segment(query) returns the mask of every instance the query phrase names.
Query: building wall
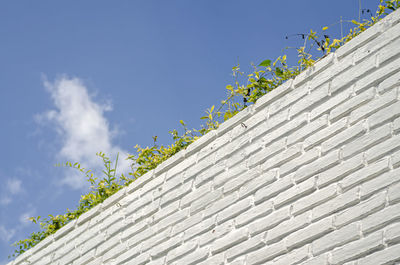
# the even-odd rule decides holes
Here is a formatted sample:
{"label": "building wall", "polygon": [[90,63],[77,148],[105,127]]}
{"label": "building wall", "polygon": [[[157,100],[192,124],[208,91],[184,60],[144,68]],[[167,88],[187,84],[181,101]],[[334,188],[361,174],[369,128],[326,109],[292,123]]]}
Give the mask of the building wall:
{"label": "building wall", "polygon": [[263,97],[253,106],[246,109],[158,167],[85,214],[10,263],[14,265],[25,264],[184,264],[247,264],[389,264],[400,259],[400,105],[399,97],[400,75],[400,11],[396,11],[333,53],[320,60],[316,65]]}

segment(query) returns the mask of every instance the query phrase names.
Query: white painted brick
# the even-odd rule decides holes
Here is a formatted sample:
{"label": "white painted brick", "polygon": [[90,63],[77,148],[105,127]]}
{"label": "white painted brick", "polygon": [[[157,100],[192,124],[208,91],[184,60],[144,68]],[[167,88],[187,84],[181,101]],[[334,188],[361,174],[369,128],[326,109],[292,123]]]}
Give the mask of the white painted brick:
{"label": "white painted brick", "polygon": [[253,222],[249,224],[249,231],[252,236],[256,235],[257,234],[270,229],[274,227],[280,223],[290,218],[290,212],[289,214],[290,207],[285,207],[270,214]]}
{"label": "white painted brick", "polygon": [[180,265],[190,265],[199,263],[199,262],[204,260],[207,258],[209,251],[209,249],[207,248],[200,248],[196,250],[185,256],[181,259],[180,259],[176,262],[173,264]]}
{"label": "white painted brick", "polygon": [[326,141],[322,143],[321,147],[323,153],[326,153],[332,150],[332,149],[340,147],[342,145],[347,143],[357,137],[359,137],[365,133],[366,133],[367,129],[367,124],[363,121],[360,122],[337,134],[330,138]]}
{"label": "white painted brick", "polygon": [[387,264],[396,264],[396,262],[400,261],[400,245],[396,245],[385,249],[381,251],[376,252],[363,258],[358,261],[358,264],[366,265]]}
{"label": "white painted brick", "polygon": [[368,121],[371,128],[374,128],[384,123],[386,123],[400,116],[400,111],[399,113],[400,107],[400,101],[395,102],[395,103],[388,106],[372,114],[372,115],[368,117]]}
{"label": "white painted brick", "polygon": [[353,157],[346,161],[344,161],[340,164],[333,167],[327,170],[322,172],[318,175],[318,179],[317,183],[318,187],[323,187],[340,180],[358,170],[364,167],[363,158],[363,154],[360,154]]}
{"label": "white painted brick", "polygon": [[364,135],[356,139],[350,143],[346,145],[343,149],[343,158],[346,159],[375,145],[391,137],[391,126],[390,124],[386,124],[386,125],[371,131]]}
{"label": "white painted brick", "polygon": [[221,161],[217,163],[212,166],[214,167],[209,168],[201,173],[197,176],[196,177],[194,182],[194,186],[198,188],[199,187],[209,182],[214,179],[214,177],[221,173],[225,171],[225,161]]}
{"label": "white painted brick", "polygon": [[186,230],[184,234],[184,241],[186,241],[198,235],[210,230],[215,227],[216,221],[215,222],[215,217],[211,217],[192,227]]}
{"label": "white painted brick", "polygon": [[374,98],[375,94],[375,88],[371,88],[366,91],[358,95],[353,97],[332,109],[330,112],[329,117],[330,122],[334,122],[341,118],[342,118],[347,115],[354,110],[365,104]]}
{"label": "white painted brick", "polygon": [[217,215],[217,223],[222,223],[230,219],[234,218],[251,207],[252,199],[253,198],[246,198],[242,200],[234,203],[234,204],[219,211]]}
{"label": "white painted brick", "polygon": [[328,254],[324,254],[317,257],[313,257],[313,258],[306,261],[307,262],[302,263],[302,265],[326,265],[328,261]]}
{"label": "white painted brick", "polygon": [[346,129],[347,127],[348,118],[346,117],[345,117],[325,128],[321,130],[316,132],[308,137],[304,140],[304,148],[307,150],[317,145],[318,145],[324,141]]}
{"label": "white painted brick", "polygon": [[378,85],[378,91],[381,95],[382,94],[386,92],[391,89],[392,89],[400,84],[400,72],[397,72],[388,77],[384,80]]}
{"label": "white painted brick", "polygon": [[284,176],[289,173],[291,173],[296,170],[303,165],[308,164],[312,162],[318,158],[320,154],[320,149],[318,148],[314,148],[302,154],[302,155],[298,157],[286,162],[286,163],[279,167],[279,174],[280,176]]}
{"label": "white painted brick", "polygon": [[161,199],[160,204],[162,207],[176,200],[178,200],[190,192],[192,188],[193,184],[193,180],[191,180],[187,182],[182,184],[182,185],[168,193],[162,196]]}
{"label": "white painted brick", "polygon": [[237,257],[242,256],[248,253],[256,250],[264,246],[265,246],[264,238],[264,234],[259,234],[243,242],[232,247],[226,251],[226,257],[229,262]]}
{"label": "white painted brick", "polygon": [[290,146],[295,143],[303,141],[306,138],[311,135],[315,132],[320,130],[325,127],[328,126],[328,115],[324,115],[302,127],[297,129],[289,135],[288,136],[287,141],[287,145]]}
{"label": "white painted brick", "polygon": [[152,258],[157,258],[161,256],[162,255],[164,255],[171,250],[181,245],[182,241],[183,240],[179,237],[173,237],[164,242],[155,244],[150,250],[149,252]]}
{"label": "white painted brick", "polygon": [[330,83],[326,83],[312,91],[311,94],[306,96],[299,100],[295,103],[293,105],[290,109],[290,117],[293,117],[304,111],[309,109],[321,101],[328,98],[329,97],[329,93]]}
{"label": "white painted brick", "polygon": [[386,228],[385,237],[386,242],[390,244],[400,243],[400,223],[396,223]]}
{"label": "white painted brick", "polygon": [[331,254],[330,264],[336,265],[337,264],[342,264],[348,261],[356,259],[374,251],[378,250],[383,248],[383,236],[381,230],[376,233],[372,234],[367,237],[361,239],[348,244],[340,248],[333,250]]}
{"label": "white painted brick", "polygon": [[263,217],[271,213],[273,209],[273,205],[272,201],[267,201],[255,206],[249,210],[241,214],[235,218],[235,225],[239,227],[240,227],[247,224],[252,221],[258,218]]}
{"label": "white painted brick", "polygon": [[263,149],[256,153],[252,156],[249,158],[248,165],[251,168],[264,162],[269,158],[282,151],[285,149],[286,139],[287,138],[284,138],[270,144]]}
{"label": "white painted brick", "polygon": [[272,157],[262,164],[261,167],[263,171],[267,171],[280,166],[281,165],[292,160],[293,159],[301,155],[302,153],[302,148],[301,150],[302,144],[300,143],[295,145],[294,145],[287,149]]}
{"label": "white painted brick", "polygon": [[203,220],[203,216],[202,218],[203,213],[201,212],[197,213],[197,214],[189,216],[184,220],[183,221],[178,223],[173,227],[173,232],[172,230],[171,236],[173,236],[180,233],[193,226],[199,223]]}
{"label": "white painted brick", "polygon": [[158,233],[156,227],[151,226],[146,229],[128,238],[127,241],[128,247],[133,247]]}
{"label": "white painted brick", "polygon": [[103,263],[104,263],[111,260],[116,258],[127,250],[127,246],[124,244],[118,244],[113,247],[113,248],[109,250],[103,255],[102,254],[102,259]]}
{"label": "white painted brick", "polygon": [[236,193],[232,193],[228,195],[227,195],[213,203],[208,206],[203,212],[203,219],[207,218],[214,215],[238,201],[238,198]]}
{"label": "white painted brick", "polygon": [[311,178],[294,186],[280,193],[276,196],[273,199],[275,209],[279,208],[298,199],[311,193],[316,190],[316,180],[315,178]]}
{"label": "white painted brick", "polygon": [[154,222],[157,222],[171,214],[179,210],[180,201],[176,201],[164,207],[163,207],[159,210],[158,210],[159,208],[156,203],[155,205],[157,206],[157,211],[152,218],[153,223]]}
{"label": "white painted brick", "polygon": [[189,241],[169,251],[166,257],[166,260],[168,264],[169,264],[175,260],[180,258],[187,254],[187,253],[192,252],[197,248],[198,244],[196,241]]}
{"label": "white painted brick", "polygon": [[359,184],[374,178],[388,170],[389,170],[389,160],[387,159],[382,159],[359,170],[346,177],[339,182],[340,187],[344,190],[347,190]]}
{"label": "white painted brick", "polygon": [[394,204],[396,205],[389,206],[387,207],[382,210],[370,215],[364,219],[362,221],[362,225],[363,233],[368,233],[372,231],[376,230],[389,224],[392,222],[397,221],[400,219],[400,204]]}
{"label": "white painted brick", "polygon": [[400,182],[389,187],[388,192],[388,200],[390,204],[398,203],[400,200]]}
{"label": "white painted brick", "polygon": [[333,198],[337,195],[337,189],[336,185],[331,185],[329,186],[324,188],[316,191],[309,195],[296,201],[292,204],[292,214],[294,215],[298,215],[323,203]]}
{"label": "white painted brick", "polygon": [[398,168],[391,171],[384,173],[369,181],[362,184],[361,187],[361,195],[362,197],[366,197],[370,196],[375,193],[379,192],[380,190],[384,189],[392,184],[400,181],[400,168]]}
{"label": "white painted brick", "polygon": [[287,220],[281,223],[275,227],[267,231],[266,241],[269,245],[279,241],[281,240],[288,235],[309,225],[311,221],[311,212],[307,212],[303,214],[295,217],[289,220]]}
{"label": "white painted brick", "polygon": [[126,262],[133,259],[140,254],[140,246],[136,246],[136,247],[128,249],[116,257],[115,262],[116,263],[118,264]]}
{"label": "white painted brick", "polygon": [[264,264],[266,261],[271,260],[276,257],[286,253],[287,251],[284,240],[279,242],[272,245],[268,245],[265,247],[258,250],[252,252],[248,254],[247,259],[247,265],[260,264]]}
{"label": "white painted brick", "polygon": [[286,238],[286,245],[288,249],[290,249],[298,247],[310,242],[332,231],[333,230],[332,219],[333,218],[329,217],[324,219],[310,225],[302,229],[292,233],[288,236]]}
{"label": "white painted brick", "polygon": [[329,113],[329,111],[333,109],[337,106],[343,102],[344,102],[351,98],[353,92],[353,88],[354,87],[350,86],[340,93],[332,97],[331,97],[320,105],[311,110],[310,115],[310,120],[312,121],[324,114]]}
{"label": "white painted brick", "polygon": [[352,241],[356,240],[360,238],[360,231],[359,224],[353,223],[332,232],[312,242],[312,252],[314,256],[317,256],[332,249],[346,244]]}
{"label": "white painted brick", "polygon": [[138,222],[131,223],[129,227],[128,227],[123,231],[121,236],[123,240],[125,240],[138,233],[142,231],[148,227],[146,220],[142,220]]}
{"label": "white painted brick", "polygon": [[243,174],[244,172],[249,171],[245,162],[242,163],[240,163],[233,167],[226,170],[215,176],[215,177],[213,180],[213,185],[216,187],[220,187],[226,183],[227,181],[232,179]]}
{"label": "white painted brick", "polygon": [[306,245],[302,247],[294,250],[288,253],[282,257],[275,260],[270,264],[278,265],[297,264],[298,264],[304,261],[308,258],[309,248],[309,247],[310,246]]}
{"label": "white painted brick", "polygon": [[224,265],[224,253],[221,253],[214,256],[210,257],[206,260],[197,264],[201,265]]}
{"label": "white painted brick", "polygon": [[341,227],[350,223],[366,217],[371,214],[381,209],[385,206],[386,200],[386,193],[382,192],[372,197],[367,200],[360,203],[339,213],[335,217],[334,225],[338,227]]}
{"label": "white painted brick", "polygon": [[221,238],[235,229],[234,223],[232,219],[229,221],[218,225],[210,229],[198,237],[200,247],[202,247],[209,244],[214,241]]}
{"label": "white painted brick", "polygon": [[386,155],[391,153],[396,150],[400,148],[400,135],[397,135],[373,147],[366,151],[366,158],[369,164],[372,161],[378,160],[379,159]]}
{"label": "white painted brick", "polygon": [[241,198],[246,197],[254,193],[261,188],[272,183],[276,181],[277,175],[277,171],[275,170],[271,170],[267,172],[258,177],[251,180],[250,180],[242,186],[239,190],[239,197]]}
{"label": "white painted brick", "polygon": [[120,236],[118,235],[111,238],[107,238],[107,240],[103,243],[99,245],[96,249],[96,256],[101,256],[106,252],[115,246],[115,245],[120,244]]}
{"label": "white painted brick", "polygon": [[313,209],[313,220],[317,220],[347,208],[358,203],[360,201],[359,196],[359,188],[357,187],[342,194],[341,194],[333,199],[326,202],[325,203],[318,206]]}
{"label": "white painted brick", "polygon": [[294,185],[292,179],[292,177],[293,176],[289,175],[264,187],[258,190],[255,194],[254,199],[256,204],[260,203],[270,198],[275,196],[281,192],[285,190],[286,190]]}
{"label": "white painted brick", "polygon": [[339,152],[337,151],[333,151],[322,157],[312,162],[301,167],[295,172],[294,177],[295,181],[298,183],[307,179],[323,171],[328,169],[333,166],[339,163]]}
{"label": "white painted brick", "polygon": [[394,120],[393,125],[393,129],[395,134],[398,134],[400,131],[400,118],[398,118]]}
{"label": "white painted brick", "polygon": [[229,193],[240,188],[241,187],[246,183],[254,179],[259,176],[260,176],[261,173],[259,168],[257,167],[247,171],[242,174],[238,175],[236,178],[232,179],[224,184],[224,188],[223,189],[224,193]]}
{"label": "white painted brick", "polygon": [[189,205],[194,201],[195,201],[204,196],[211,191],[212,183],[213,182],[209,182],[196,189],[192,190],[192,191],[181,199],[181,201],[180,206],[183,208]]}
{"label": "white painted brick", "polygon": [[167,227],[172,226],[180,222],[185,219],[189,216],[190,209],[188,208],[180,210],[179,211],[172,214],[161,220],[157,225],[158,232],[159,231],[164,229]]}
{"label": "white painted brick", "polygon": [[144,241],[143,241],[141,249],[142,252],[149,252],[148,250],[154,246],[158,245],[167,240],[168,240],[169,235],[171,230],[169,229],[166,230],[155,234],[150,237]]}
{"label": "white painted brick", "polygon": [[126,263],[123,264],[125,265],[140,265],[148,263],[150,260],[150,255],[147,253],[141,253],[141,254],[132,260],[131,260]]}
{"label": "white painted brick", "polygon": [[215,201],[221,198],[223,194],[222,189],[217,189],[219,190],[215,190],[209,193],[197,200],[192,203],[190,208],[191,210],[191,214],[193,214],[203,209]]}
{"label": "white painted brick", "polygon": [[377,98],[358,108],[351,112],[349,120],[350,124],[354,124],[362,119],[363,119],[374,113],[379,110],[395,102],[397,97],[397,92],[396,90],[392,90]]}
{"label": "white painted brick", "polygon": [[214,242],[211,245],[211,252],[213,255],[217,253],[221,252],[227,249],[248,239],[248,232],[247,228],[240,228],[242,229],[235,230],[218,239]]}
{"label": "white painted brick", "polygon": [[298,101],[300,99],[308,94],[308,87],[305,85],[301,85],[303,86],[297,87],[290,92],[283,96],[278,99],[274,102],[268,106],[269,113],[270,115],[274,115],[277,113],[281,113],[284,108],[286,108],[291,104]]}

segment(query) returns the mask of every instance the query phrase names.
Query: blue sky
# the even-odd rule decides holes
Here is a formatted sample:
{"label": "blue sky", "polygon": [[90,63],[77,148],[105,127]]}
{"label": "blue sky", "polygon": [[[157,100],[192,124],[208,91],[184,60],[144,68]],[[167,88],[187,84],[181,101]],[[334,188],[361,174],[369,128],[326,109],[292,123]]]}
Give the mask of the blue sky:
{"label": "blue sky", "polygon": [[[289,46],[301,46],[302,40],[295,37],[286,40],[284,36],[299,33],[308,33],[310,29],[321,31],[321,27],[338,22],[341,16],[345,19],[358,19],[359,0],[337,0],[269,1],[265,0],[225,1],[152,1],[17,1],[5,0],[0,2],[0,151],[0,264],[7,263],[7,257],[13,250],[10,244],[25,237],[38,228],[26,219],[31,216],[65,213],[66,208],[74,209],[87,186],[82,176],[63,168],[54,167],[54,164],[67,161],[78,161],[89,168],[97,169],[100,162],[95,155],[99,150],[111,155],[133,153],[135,144],[145,146],[152,143],[152,136],[158,135],[159,143],[170,144],[169,130],[180,127],[179,120],[185,120],[190,127],[198,128],[205,109],[220,102],[226,94],[225,86],[233,82],[230,69],[239,62],[243,71],[250,71],[250,62],[259,63],[265,59],[274,59],[282,54],[282,49]],[[362,0],[362,7],[376,11],[378,0]],[[340,36],[340,28],[338,24],[329,30],[328,34]],[[121,168],[129,168],[128,163],[122,163]]]}

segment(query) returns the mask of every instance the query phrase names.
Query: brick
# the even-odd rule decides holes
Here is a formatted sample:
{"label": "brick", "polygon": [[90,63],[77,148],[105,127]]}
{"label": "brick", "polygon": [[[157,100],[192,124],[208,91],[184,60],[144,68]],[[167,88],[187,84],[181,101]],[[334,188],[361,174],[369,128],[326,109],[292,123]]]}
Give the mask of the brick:
{"label": "brick", "polygon": [[167,229],[167,230],[154,234],[150,237],[143,241],[141,249],[142,252],[149,252],[148,250],[154,246],[158,245],[167,240],[169,240],[168,239],[171,229]]}
{"label": "brick", "polygon": [[270,229],[274,227],[280,223],[290,218],[290,212],[289,214],[290,207],[286,207],[279,210],[272,212],[272,213],[249,224],[249,231],[251,235],[252,236],[253,236],[262,232]]}
{"label": "brick", "polygon": [[394,204],[400,202],[400,183],[398,183],[390,186],[388,190],[388,200],[390,204]]}
{"label": "brick", "polygon": [[218,163],[214,164],[214,166],[204,171],[197,176],[196,177],[194,182],[194,186],[198,188],[206,183],[211,181],[219,174],[223,173],[225,170],[225,161],[219,161]]}
{"label": "brick", "polygon": [[350,223],[361,219],[366,217],[371,214],[375,213],[384,207],[386,202],[386,194],[381,192],[372,197],[367,200],[363,201],[359,204],[356,205],[341,212],[336,215],[334,223],[336,227],[341,227]]}
{"label": "brick", "polygon": [[180,259],[173,264],[180,265],[190,265],[199,263],[199,262],[204,260],[207,258],[209,250],[206,248],[200,248],[196,250]]}
{"label": "brick", "polygon": [[398,101],[374,113],[370,116],[368,117],[368,121],[370,125],[371,128],[374,128],[383,124],[391,121],[400,116],[400,101]]}
{"label": "brick", "polygon": [[365,257],[360,259],[358,264],[366,265],[387,264],[394,264],[400,260],[400,254],[399,256],[400,250],[400,245],[396,245],[374,253]]}
{"label": "brick", "polygon": [[198,235],[214,228],[216,223],[215,218],[216,217],[211,217],[211,218],[204,220],[200,223],[186,230],[184,236],[184,241],[186,241]]}
{"label": "brick", "polygon": [[294,176],[294,180],[298,183],[303,181],[323,171],[328,169],[333,166],[339,163],[339,153],[338,151],[334,151],[308,164],[301,167],[295,172]]}
{"label": "brick", "polygon": [[337,195],[337,189],[336,185],[331,185],[329,186],[324,188],[316,191],[309,195],[296,201],[292,204],[292,214],[294,215],[298,215],[319,205],[333,198]]}
{"label": "brick", "polygon": [[255,193],[254,198],[256,204],[258,204],[266,200],[275,196],[281,192],[293,186],[294,185],[292,180],[291,175],[289,175],[264,187],[260,189]]}
{"label": "brick", "polygon": [[308,137],[304,140],[304,147],[307,151],[308,150],[317,145],[339,133],[347,128],[347,123],[348,119],[349,118],[345,117],[325,128],[321,130],[316,132]]}
{"label": "brick", "polygon": [[245,162],[243,162],[236,165],[235,166],[224,171],[214,177],[213,182],[214,187],[220,188],[218,187],[220,187],[230,180],[236,177],[240,177],[244,172],[248,171],[248,169]]}
{"label": "brick", "polygon": [[328,254],[322,254],[322,255],[315,257],[306,261],[307,262],[301,263],[304,265],[326,265],[328,261]]}
{"label": "brick", "polygon": [[353,88],[354,87],[350,86],[340,93],[336,95],[331,97],[320,105],[311,110],[310,115],[310,120],[312,121],[324,114],[329,113],[329,111],[333,109],[337,106],[343,102],[344,102],[350,98],[353,92]]}
{"label": "brick", "polygon": [[346,161],[344,161],[340,164],[333,167],[327,170],[322,172],[319,174],[317,183],[318,187],[323,187],[340,180],[358,170],[364,167],[363,154],[360,154],[353,157]]}
{"label": "brick", "polygon": [[389,90],[392,89],[400,84],[400,71],[398,71],[398,72],[391,75],[381,82],[379,84],[377,89],[380,94],[383,94]]}
{"label": "brick", "polygon": [[152,258],[157,258],[163,255],[165,256],[166,253],[182,244],[182,239],[179,237],[173,237],[164,242],[155,244],[149,251],[150,254]]}
{"label": "brick", "polygon": [[303,165],[308,164],[312,162],[318,158],[320,154],[320,149],[318,148],[314,148],[304,153],[300,156],[291,160],[286,162],[286,163],[279,167],[279,174],[281,177],[293,172]]}
{"label": "brick", "polygon": [[351,174],[343,179],[339,182],[340,187],[345,191],[350,189],[364,182],[374,178],[379,175],[389,170],[389,160],[387,159],[383,159],[379,161],[378,161],[363,168]]}
{"label": "brick", "polygon": [[225,194],[228,193],[229,193],[238,189],[250,181],[261,175],[260,169],[257,167],[247,171],[233,179],[232,179],[224,184],[224,186],[223,190]]}
{"label": "brick", "polygon": [[189,216],[184,220],[183,221],[178,223],[174,226],[172,231],[171,236],[173,236],[180,233],[193,226],[199,223],[203,220],[203,216],[202,218],[203,213],[201,212],[197,213],[197,214]]}
{"label": "brick", "polygon": [[325,127],[328,126],[328,115],[322,115],[322,116],[306,125],[302,127],[297,129],[290,134],[287,139],[287,145],[290,146],[296,143],[296,142],[300,142],[304,140],[306,138],[311,135],[315,132],[320,130]]}
{"label": "brick", "polygon": [[220,224],[217,225],[211,229],[209,229],[199,236],[199,243],[200,247],[202,247],[206,245],[208,245],[212,242],[221,238],[235,229],[234,223],[232,219],[230,221]]}
{"label": "brick", "polygon": [[126,262],[129,260],[131,260],[138,256],[140,253],[140,246],[136,246],[136,247],[128,249],[119,255],[118,256],[115,260],[115,261],[117,264],[121,263]]}
{"label": "brick", "polygon": [[277,265],[298,264],[308,259],[309,246],[307,245],[300,248],[293,250],[282,257],[279,258],[273,261],[273,265]]}
{"label": "brick", "polygon": [[190,210],[189,208],[185,208],[187,209],[180,210],[168,216],[160,221],[157,225],[158,232],[159,231],[163,230],[166,228],[170,226],[172,226],[182,221],[188,217],[189,215]]}
{"label": "brick", "polygon": [[253,221],[258,218],[263,217],[271,213],[273,209],[273,205],[272,201],[267,201],[255,206],[249,210],[241,214],[235,218],[235,225],[239,227],[240,227],[249,223]]}
{"label": "brick", "polygon": [[267,171],[272,169],[278,167],[283,164],[290,161],[295,158],[301,155],[301,151],[302,144],[296,144],[274,156],[269,159],[261,165],[261,167],[263,171]]}
{"label": "brick", "polygon": [[265,247],[258,250],[252,252],[248,254],[247,259],[247,265],[259,264],[263,264],[267,261],[271,260],[276,257],[286,253],[287,251],[284,241],[279,242],[272,245],[268,245]]}
{"label": "brick", "polygon": [[288,235],[309,225],[311,221],[311,212],[307,212],[303,214],[291,219],[285,221],[281,223],[267,232],[266,241],[268,245],[269,245],[281,240]]}
{"label": "brick", "polygon": [[233,204],[235,204],[238,200],[237,194],[233,193],[230,194],[218,200],[212,204],[203,211],[203,218],[207,218],[211,216],[216,214],[225,209]]}
{"label": "brick", "polygon": [[364,238],[345,245],[343,247],[333,250],[331,254],[330,264],[336,265],[337,264],[342,264],[348,261],[354,260],[367,254],[367,253],[371,253],[382,248],[383,248],[383,236],[381,231],[370,235]]}
{"label": "brick", "polygon": [[160,208],[160,210],[158,210],[158,205],[157,208],[158,211],[157,211],[152,218],[153,223],[154,222],[157,222],[166,217],[170,215],[179,210],[180,201],[176,201],[172,203],[164,207]]}
{"label": "brick", "polygon": [[371,131],[364,135],[356,139],[350,143],[346,145],[343,149],[343,158],[346,159],[360,152],[364,151],[373,146],[391,137],[391,126],[392,125],[388,124],[381,127]]}
{"label": "brick", "polygon": [[392,184],[400,181],[400,168],[398,168],[391,171],[384,173],[369,181],[362,184],[361,187],[361,196],[364,197],[368,197],[373,194],[374,194],[383,189],[384,189]]}
{"label": "brick", "polygon": [[248,166],[251,168],[263,163],[269,158],[282,151],[285,149],[286,139],[287,138],[282,138],[284,139],[281,139],[276,142],[270,144],[263,149],[251,156],[248,161],[249,161]]}
{"label": "brick", "polygon": [[378,144],[366,151],[366,158],[369,164],[371,162],[379,159],[386,155],[391,153],[395,151],[400,148],[400,135],[396,135],[391,138],[379,144]]}
{"label": "brick", "polygon": [[324,219],[310,225],[302,229],[292,233],[288,236],[286,238],[286,245],[288,249],[292,249],[298,247],[299,247],[312,241],[332,231],[333,230],[332,219],[333,218],[329,217]]}
{"label": "brick", "polygon": [[217,189],[219,190],[215,190],[209,193],[197,200],[192,203],[190,208],[191,210],[191,214],[193,214],[209,205],[215,201],[221,198],[222,194],[223,194],[222,189]]}
{"label": "brick", "polygon": [[248,232],[247,228],[243,228],[236,230],[232,231],[224,236],[224,237],[219,238],[214,242],[211,245],[211,252],[213,255],[215,254],[226,250],[233,246],[238,244],[248,239]]}
{"label": "brick", "polygon": [[214,256],[210,257],[206,260],[202,262],[199,263],[199,265],[224,265],[224,253],[221,253]]}
{"label": "brick", "polygon": [[168,264],[169,264],[175,260],[180,258],[187,254],[187,253],[192,252],[197,248],[198,244],[196,241],[189,241],[182,244],[182,245],[172,249],[167,253],[166,260]]}
{"label": "brick", "polygon": [[312,252],[315,257],[334,248],[339,247],[360,238],[360,232],[359,224],[353,223],[332,232],[312,242]]}
{"label": "brick", "polygon": [[123,253],[126,252],[127,248],[128,247],[124,244],[118,244],[116,245],[105,253],[105,254],[102,255],[102,260],[104,263],[111,260],[117,257]]}
{"label": "brick", "polygon": [[141,221],[132,223],[132,224],[123,231],[121,236],[122,238],[122,240],[126,240],[128,238],[146,229],[148,226],[147,222],[144,220]]}
{"label": "brick", "polygon": [[397,101],[396,100],[397,96],[397,91],[395,90],[391,90],[386,93],[378,98],[377,98],[358,108],[351,112],[349,120],[350,124],[354,124],[362,119],[369,117],[371,114],[376,112],[383,108],[392,104]]}
{"label": "brick", "polygon": [[240,256],[242,256],[248,253],[256,250],[261,248],[261,247],[265,246],[264,238],[264,234],[260,234],[258,235],[253,237],[243,242],[232,247],[226,251],[226,257],[228,261],[230,261]]}
{"label": "brick", "polygon": [[359,137],[365,133],[366,133],[367,129],[367,124],[363,121],[360,122],[337,134],[330,138],[326,141],[322,143],[321,147],[323,154],[324,154],[345,144],[353,140],[354,138]]}
{"label": "brick", "polygon": [[278,99],[270,105],[268,107],[270,115],[274,115],[274,114],[282,112],[283,109],[288,107],[291,104],[298,101],[298,100],[302,98],[308,94],[308,88],[306,85],[302,85],[304,86],[297,87],[291,91],[292,92],[286,94],[282,97]]}
{"label": "brick", "polygon": [[280,193],[276,196],[273,199],[275,209],[277,209],[283,206],[309,194],[316,190],[316,180],[315,178],[311,178],[294,186]]}
{"label": "brick", "polygon": [[337,106],[330,111],[329,116],[329,121],[334,122],[342,118],[347,115],[354,110],[365,104],[370,101],[375,97],[375,88],[370,88],[362,93],[355,96]]}
{"label": "brick", "polygon": [[96,252],[96,256],[101,256],[107,251],[114,247],[116,245],[120,243],[120,236],[118,235],[111,238],[107,238],[107,240],[103,243],[97,247]]}
{"label": "brick", "polygon": [[380,211],[377,212],[368,216],[362,220],[362,225],[363,233],[369,233],[385,226],[391,223],[400,219],[400,204],[394,204],[396,205],[389,206]]}
{"label": "brick", "polygon": [[168,204],[177,200],[178,200],[190,192],[192,188],[193,182],[193,180],[187,181],[189,182],[184,183],[178,187],[177,187],[161,197],[160,205],[163,207]]}
{"label": "brick", "polygon": [[250,209],[252,201],[252,198],[246,198],[242,200],[237,202],[236,202],[232,205],[220,211],[217,215],[217,223],[222,223],[230,219],[232,219],[249,209]]}
{"label": "brick", "polygon": [[192,190],[192,191],[182,198],[179,206],[183,208],[189,205],[194,201],[195,201],[204,196],[211,191],[212,183],[213,182],[209,182],[196,189]]}
{"label": "brick", "polygon": [[149,262],[150,260],[150,255],[147,253],[143,253],[141,254],[132,260],[131,260],[124,264],[129,265],[141,265]]}
{"label": "brick", "polygon": [[277,171],[275,170],[271,170],[267,172],[258,177],[251,180],[250,180],[242,186],[239,190],[239,197],[242,198],[246,197],[253,194],[258,190],[263,187],[272,183],[277,180]]}
{"label": "brick", "polygon": [[330,84],[326,83],[313,90],[310,95],[307,95],[292,105],[290,109],[290,117],[293,117],[305,111],[310,109],[315,105],[321,101],[329,97],[329,90]]}
{"label": "brick", "polygon": [[359,196],[359,188],[357,187],[342,194],[341,194],[333,199],[326,202],[325,203],[318,206],[313,209],[313,221],[317,220],[345,209],[351,206],[356,204],[360,201]]}
{"label": "brick", "polygon": [[400,131],[400,118],[398,118],[394,120],[393,125],[393,129],[395,134],[398,134]]}
{"label": "brick", "polygon": [[400,223],[396,223],[386,228],[385,237],[385,241],[390,244],[395,244],[400,242]]}

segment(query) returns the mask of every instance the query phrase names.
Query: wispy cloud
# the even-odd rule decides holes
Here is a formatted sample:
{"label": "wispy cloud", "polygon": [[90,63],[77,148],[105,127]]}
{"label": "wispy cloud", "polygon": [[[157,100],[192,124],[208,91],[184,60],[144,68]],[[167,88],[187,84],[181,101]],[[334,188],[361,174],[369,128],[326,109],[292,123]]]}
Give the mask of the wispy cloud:
{"label": "wispy cloud", "polygon": [[31,217],[37,215],[35,214],[36,210],[35,209],[31,209],[21,214],[19,218],[19,221],[22,226],[26,226],[32,224],[32,222],[28,219]]}
{"label": "wispy cloud", "polygon": [[18,194],[18,193],[22,192],[22,184],[21,180],[13,178],[14,179],[9,179],[7,182],[7,188],[10,193],[14,195]]}
{"label": "wispy cloud", "polygon": [[[127,171],[129,167],[129,162],[125,160],[127,152],[118,146],[113,145],[112,141],[115,134],[110,128],[110,124],[104,116],[104,112],[112,110],[111,104],[100,104],[94,101],[93,97],[89,94],[86,85],[78,78],[71,78],[64,76],[57,79],[53,82],[45,81],[44,84],[51,97],[54,104],[55,108],[37,116],[38,121],[50,123],[56,130],[57,134],[61,141],[62,145],[56,157],[62,161],[79,162],[86,167],[92,169],[98,169],[102,167],[101,161],[95,154],[101,151],[114,158],[118,152],[120,156],[119,170],[123,172]],[[83,177],[75,172],[68,171],[62,182],[76,189],[83,188],[87,186]]]}
{"label": "wispy cloud", "polygon": [[0,240],[6,242],[4,243],[9,243],[11,239],[12,239],[15,234],[16,230],[14,229],[8,229],[3,226],[4,225],[0,225]]}

